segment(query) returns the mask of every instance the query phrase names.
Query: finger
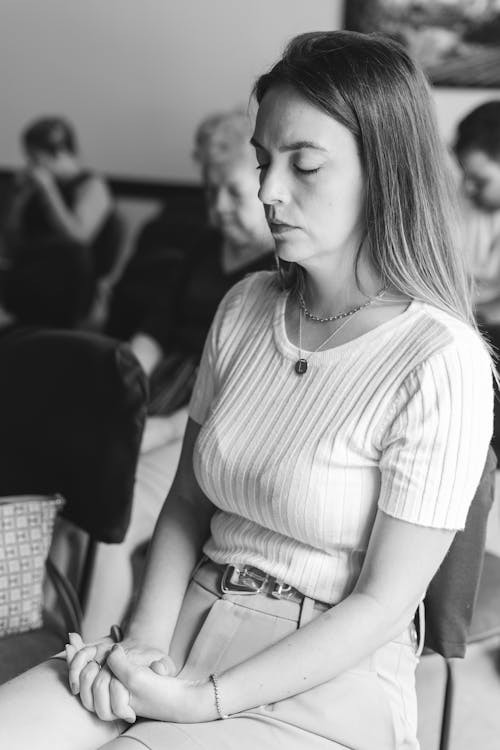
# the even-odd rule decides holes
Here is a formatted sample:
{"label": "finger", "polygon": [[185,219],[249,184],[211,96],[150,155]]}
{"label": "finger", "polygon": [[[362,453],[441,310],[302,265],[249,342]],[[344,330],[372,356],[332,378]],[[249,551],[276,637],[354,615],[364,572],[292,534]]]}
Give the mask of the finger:
{"label": "finger", "polygon": [[130,699],[130,694],[126,687],[114,677],[111,677],[110,686],[110,699],[111,709],[114,715],[130,723],[134,723],[136,720],[136,716],[135,712],[129,703]]}
{"label": "finger", "polygon": [[170,656],[166,656],[154,661],[150,664],[150,668],[157,674],[163,676],[174,676],[177,672],[177,668],[175,664]]}
{"label": "finger", "polygon": [[108,656],[107,665],[112,672],[124,686],[128,688],[132,674],[137,668],[128,658],[123,648],[119,645],[115,645]]}
{"label": "finger", "polygon": [[94,703],[92,685],[100,670],[99,665],[94,661],[89,661],[87,665],[81,670],[79,682],[79,692],[81,701],[85,708],[86,708],[90,711],[94,711]]}
{"label": "finger", "polygon": [[83,641],[80,635],[81,634],[70,632],[68,635],[69,641],[72,646],[77,650],[84,648],[86,644]]}
{"label": "finger", "polygon": [[94,644],[96,648],[96,660],[103,664],[104,664],[110,651],[114,644],[114,643],[110,638],[106,637],[107,638]]}
{"label": "finger", "polygon": [[101,720],[107,721],[111,721],[116,718],[112,711],[110,699],[110,691],[111,673],[104,666],[97,674],[92,684],[92,694],[94,707],[94,711]]}
{"label": "finger", "polygon": [[71,690],[74,695],[78,694],[79,690],[82,669],[83,670],[91,660],[95,658],[97,649],[93,645],[80,650],[77,652],[71,662],[69,670],[69,682]]}
{"label": "finger", "polygon": [[70,666],[71,662],[74,657],[76,653],[74,647],[69,644],[66,644],[65,649],[67,665]]}
{"label": "finger", "polygon": [[158,660],[151,663],[150,667],[152,671],[161,676],[165,676],[168,674],[167,667],[164,663],[163,660]]}

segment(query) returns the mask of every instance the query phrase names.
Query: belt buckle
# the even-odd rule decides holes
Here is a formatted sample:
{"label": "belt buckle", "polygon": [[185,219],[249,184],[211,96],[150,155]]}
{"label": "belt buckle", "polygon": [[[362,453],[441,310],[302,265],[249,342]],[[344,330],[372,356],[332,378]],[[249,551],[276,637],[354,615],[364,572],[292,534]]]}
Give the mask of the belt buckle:
{"label": "belt buckle", "polygon": [[275,580],[273,588],[271,592],[271,596],[277,599],[291,599],[294,593],[294,589],[291,585],[285,584],[283,581]]}
{"label": "belt buckle", "polygon": [[[252,595],[261,593],[269,578],[266,574],[261,574],[261,571],[246,566],[242,569],[237,568],[235,565],[227,564],[222,574],[220,587],[222,592],[227,594],[232,593],[236,593],[240,595]],[[244,576],[252,581],[256,581],[256,586],[251,583],[241,583],[231,581],[235,573],[240,577]]]}

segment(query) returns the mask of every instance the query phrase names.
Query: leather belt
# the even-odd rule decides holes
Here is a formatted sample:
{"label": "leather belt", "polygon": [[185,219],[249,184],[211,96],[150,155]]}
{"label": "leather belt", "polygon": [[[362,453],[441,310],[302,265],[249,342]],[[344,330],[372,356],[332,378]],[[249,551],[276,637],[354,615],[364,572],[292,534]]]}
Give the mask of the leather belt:
{"label": "leather belt", "polygon": [[[284,599],[298,604],[302,604],[306,596],[295,588],[255,567],[248,565],[236,565],[232,564],[224,565],[216,564],[220,571],[220,589],[223,594],[235,594],[244,596],[262,594],[278,599]],[[314,601],[314,607],[327,610],[331,605],[324,602]]]}

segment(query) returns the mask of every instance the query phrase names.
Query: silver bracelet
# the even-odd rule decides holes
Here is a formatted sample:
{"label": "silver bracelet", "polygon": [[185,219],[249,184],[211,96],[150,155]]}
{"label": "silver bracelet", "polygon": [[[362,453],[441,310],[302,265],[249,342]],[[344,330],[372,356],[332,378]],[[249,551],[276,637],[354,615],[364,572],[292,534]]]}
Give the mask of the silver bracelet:
{"label": "silver bracelet", "polygon": [[229,715],[225,714],[222,707],[222,703],[220,693],[219,691],[218,676],[216,673],[211,673],[209,677],[213,685],[215,698],[215,703],[218,715],[220,719],[228,719]]}

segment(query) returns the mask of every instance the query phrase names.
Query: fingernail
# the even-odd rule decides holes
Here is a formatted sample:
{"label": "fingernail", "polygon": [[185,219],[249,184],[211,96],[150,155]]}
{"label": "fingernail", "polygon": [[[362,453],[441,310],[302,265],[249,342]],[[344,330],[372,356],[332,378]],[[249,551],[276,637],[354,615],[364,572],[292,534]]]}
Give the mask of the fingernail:
{"label": "fingernail", "polygon": [[70,686],[72,694],[75,695],[77,695],[79,691],[79,687],[77,683],[71,682]]}

